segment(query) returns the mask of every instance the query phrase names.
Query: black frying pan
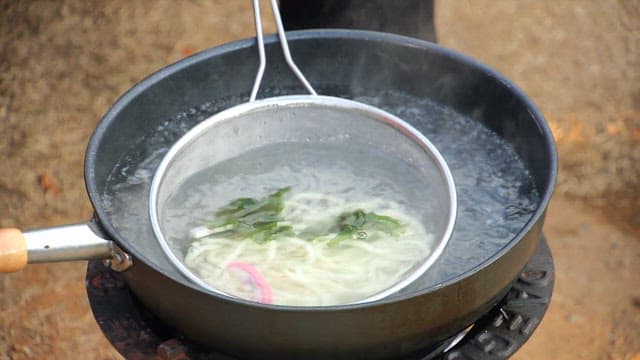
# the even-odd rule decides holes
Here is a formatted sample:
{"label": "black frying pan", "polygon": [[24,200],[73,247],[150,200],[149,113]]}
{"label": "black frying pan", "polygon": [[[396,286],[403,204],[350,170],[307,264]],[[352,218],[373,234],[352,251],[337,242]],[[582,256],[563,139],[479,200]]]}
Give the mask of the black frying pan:
{"label": "black frying pan", "polygon": [[[364,99],[406,95],[406,99],[424,99],[444,109],[440,114],[455,113],[487,128],[518,156],[532,182],[517,191],[538,192],[533,211],[527,214],[518,230],[508,235],[504,243],[486,256],[474,256],[472,246],[467,259],[458,255],[457,261],[467,262],[464,271],[452,271],[446,260],[408,290],[374,303],[318,308],[303,308],[263,305],[205,292],[181,276],[166,258],[151,233],[147,212],[150,175],[166,149],[189,128],[213,113],[246,100],[256,71],[254,40],[241,41],[208,50],[163,69],[138,84],[115,103],[97,127],[87,149],[85,167],[86,186],[96,212],[96,224],[91,225],[93,230],[115,241],[83,257],[112,256],[116,245],[133,259],[133,267],[124,260],[125,277],[130,288],[146,306],[169,325],[186,336],[206,346],[243,358],[366,359],[397,358],[438,343],[462,330],[495,304],[525,265],[537,244],[556,177],[557,158],[554,143],[543,117],[527,97],[508,80],[494,71],[464,56],[433,44],[409,38],[374,32],[326,30],[293,32],[288,36],[293,57],[311,83],[323,94]],[[266,38],[268,65],[263,86],[276,95],[302,92],[279,56],[276,38]],[[405,119],[421,131],[430,132],[429,119]],[[469,209],[476,217],[491,216],[470,204]],[[445,160],[455,162],[456,152],[443,150]],[[119,181],[133,186],[125,191],[113,184]],[[442,151],[448,144],[438,144],[433,133],[427,134]],[[518,215],[509,204],[499,211]],[[86,225],[72,228],[85,235]],[[458,197],[474,195],[466,188]],[[123,254],[119,253],[114,262],[121,265]],[[474,244],[472,236],[458,241]],[[126,211],[109,211],[122,205]],[[168,126],[174,120],[179,126]],[[46,230],[38,238],[46,238]]]}

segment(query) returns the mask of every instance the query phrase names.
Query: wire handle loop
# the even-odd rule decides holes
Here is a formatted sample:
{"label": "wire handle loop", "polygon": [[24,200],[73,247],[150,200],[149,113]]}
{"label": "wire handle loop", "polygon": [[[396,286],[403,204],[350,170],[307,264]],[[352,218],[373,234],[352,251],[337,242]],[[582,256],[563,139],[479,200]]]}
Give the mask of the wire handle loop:
{"label": "wire handle loop", "polygon": [[[306,78],[296,65],[292,58],[289,48],[277,3],[277,0],[270,0],[272,10],[276,24],[277,32],[285,60],[291,70],[311,95],[317,95],[317,93],[310,84]],[[266,57],[265,52],[264,39],[259,0],[253,0],[254,18],[259,57],[259,66],[249,100],[251,102],[255,101],[258,92],[260,88],[266,65]]]}

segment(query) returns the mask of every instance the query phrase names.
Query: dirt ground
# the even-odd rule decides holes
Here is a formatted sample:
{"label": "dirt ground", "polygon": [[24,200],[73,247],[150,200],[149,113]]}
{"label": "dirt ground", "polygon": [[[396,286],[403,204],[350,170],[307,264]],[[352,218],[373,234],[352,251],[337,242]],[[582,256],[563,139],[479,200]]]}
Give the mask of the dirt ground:
{"label": "dirt ground", "polygon": [[[464,0],[436,2],[436,26],[440,43],[470,55],[506,74],[530,95],[548,119],[557,142],[561,161],[558,185],[544,227],[556,262],[556,285],[549,311],[531,340],[517,354],[514,359],[640,359],[640,115],[640,1],[636,0]],[[89,220],[92,211],[83,186],[83,155],[88,138],[102,115],[119,95],[150,73],[195,51],[253,35],[249,1],[198,0],[186,1],[30,1],[0,0],[0,227],[33,228]],[[19,273],[0,276],[0,359],[120,359],[99,330],[91,314],[84,289],[85,262],[31,266]]]}

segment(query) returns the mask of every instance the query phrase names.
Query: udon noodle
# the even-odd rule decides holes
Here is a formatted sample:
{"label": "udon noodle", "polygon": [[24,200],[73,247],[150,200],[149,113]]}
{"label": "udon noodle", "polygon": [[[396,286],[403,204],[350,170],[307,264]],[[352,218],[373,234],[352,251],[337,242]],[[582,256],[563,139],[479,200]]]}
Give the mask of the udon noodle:
{"label": "udon noodle", "polygon": [[[415,265],[429,255],[434,235],[427,233],[421,222],[411,216],[395,201],[380,199],[363,202],[349,202],[333,195],[305,192],[286,195],[278,225],[287,230],[267,241],[229,236],[229,231],[214,231],[209,227],[205,226],[192,229],[191,235],[194,240],[188,248],[184,261],[199,277],[216,289],[231,295],[259,302],[284,305],[307,306],[318,306],[351,303],[371,296],[395,284]],[[341,235],[335,226],[336,220],[348,213],[377,214],[382,218],[393,218],[402,224],[402,229],[392,234],[375,228],[356,232],[341,241],[336,241]]]}

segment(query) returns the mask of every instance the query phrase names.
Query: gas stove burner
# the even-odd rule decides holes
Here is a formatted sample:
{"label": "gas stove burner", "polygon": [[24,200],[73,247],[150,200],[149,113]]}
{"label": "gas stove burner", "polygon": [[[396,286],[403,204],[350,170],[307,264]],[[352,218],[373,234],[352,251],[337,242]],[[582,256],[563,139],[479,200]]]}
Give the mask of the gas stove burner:
{"label": "gas stove burner", "polygon": [[[407,360],[475,360],[506,359],[515,353],[530,337],[539,324],[549,305],[554,282],[554,273],[553,260],[546,239],[542,236],[535,253],[503,299],[493,308],[472,325],[456,336],[446,341],[435,349],[430,348],[407,358]],[[123,275],[106,268],[101,261],[89,261],[86,278],[86,286],[90,304],[97,322],[107,338],[119,353],[127,359],[138,359],[157,358],[165,360],[237,360],[232,357],[219,353],[208,351],[177,334],[159,320],[137,300],[127,287]]]}

